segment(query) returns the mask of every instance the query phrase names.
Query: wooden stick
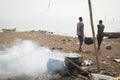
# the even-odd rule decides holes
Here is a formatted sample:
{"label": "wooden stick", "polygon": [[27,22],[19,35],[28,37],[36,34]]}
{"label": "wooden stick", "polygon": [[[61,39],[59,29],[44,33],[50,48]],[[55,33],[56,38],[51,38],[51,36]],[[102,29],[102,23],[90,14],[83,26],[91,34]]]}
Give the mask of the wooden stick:
{"label": "wooden stick", "polygon": [[99,62],[98,55],[96,47],[95,34],[94,29],[93,20],[92,11],[91,0],[88,0],[89,9],[90,15],[90,19],[92,31],[93,37],[94,46],[96,57],[97,67],[99,73],[100,71]]}
{"label": "wooden stick", "polygon": [[[80,70],[84,72],[89,73],[81,69],[81,67],[69,59],[67,57],[66,60],[72,64]],[[81,74],[80,77],[86,80],[87,80],[89,79],[83,76]]]}

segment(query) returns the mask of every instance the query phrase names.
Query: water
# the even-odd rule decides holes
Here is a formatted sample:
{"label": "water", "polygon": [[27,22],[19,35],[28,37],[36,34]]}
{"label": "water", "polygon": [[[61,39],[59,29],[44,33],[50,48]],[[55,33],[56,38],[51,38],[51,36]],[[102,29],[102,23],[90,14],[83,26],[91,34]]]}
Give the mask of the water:
{"label": "water", "polygon": [[[50,17],[46,16],[45,18],[45,16],[43,17],[34,18],[30,19],[28,18],[20,20],[18,19],[19,20],[3,21],[5,22],[1,21],[0,26],[0,31],[2,31],[2,28],[16,28],[18,32],[19,31],[26,31],[37,30],[35,31],[41,30],[45,30],[54,32],[56,34],[63,35],[72,36],[76,36],[76,25],[78,21],[78,19],[74,17],[75,18],[71,17]],[[104,20],[103,23],[105,26],[105,32],[120,32],[120,20]],[[85,29],[84,27],[85,36],[92,36],[92,32],[90,22],[88,19],[84,19],[84,21]],[[98,22],[98,20],[96,20],[94,21],[95,35],[97,32],[97,28],[96,26]]]}

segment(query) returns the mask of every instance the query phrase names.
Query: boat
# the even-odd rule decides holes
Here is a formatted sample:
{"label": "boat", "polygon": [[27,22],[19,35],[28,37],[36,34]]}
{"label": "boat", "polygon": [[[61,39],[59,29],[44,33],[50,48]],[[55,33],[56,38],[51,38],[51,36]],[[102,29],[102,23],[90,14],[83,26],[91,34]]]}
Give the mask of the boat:
{"label": "boat", "polygon": [[2,31],[5,32],[15,32],[16,30],[16,28],[8,29],[4,29],[3,27]]}
{"label": "boat", "polygon": [[120,38],[120,32],[104,32],[104,37],[113,38]]}

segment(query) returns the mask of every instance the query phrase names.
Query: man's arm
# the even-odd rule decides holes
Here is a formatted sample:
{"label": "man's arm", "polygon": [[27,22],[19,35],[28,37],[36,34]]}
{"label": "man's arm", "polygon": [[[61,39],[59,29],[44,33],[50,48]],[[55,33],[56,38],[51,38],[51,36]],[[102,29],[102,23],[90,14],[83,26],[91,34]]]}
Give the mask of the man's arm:
{"label": "man's arm", "polygon": [[82,24],[81,29],[81,35],[85,36],[84,35],[84,24]]}
{"label": "man's arm", "polygon": [[80,28],[78,23],[77,26],[77,33],[75,34],[79,35],[79,32]]}

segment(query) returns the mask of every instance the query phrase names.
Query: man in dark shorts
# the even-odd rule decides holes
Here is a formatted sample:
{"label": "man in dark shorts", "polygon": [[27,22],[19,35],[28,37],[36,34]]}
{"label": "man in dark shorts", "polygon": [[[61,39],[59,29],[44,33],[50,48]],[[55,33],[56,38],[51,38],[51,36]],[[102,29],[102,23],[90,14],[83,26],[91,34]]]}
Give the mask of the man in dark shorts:
{"label": "man in dark shorts", "polygon": [[104,32],[103,34],[105,26],[101,23],[103,23],[102,20],[99,20],[99,24],[97,26],[98,31],[97,32],[97,36],[98,46],[98,50],[100,50],[100,47],[104,36]]}
{"label": "man in dark shorts", "polygon": [[84,25],[82,17],[79,17],[79,22],[77,24],[77,33],[79,41],[79,46],[80,44],[79,48],[80,53],[82,51],[82,47],[84,34]]}

